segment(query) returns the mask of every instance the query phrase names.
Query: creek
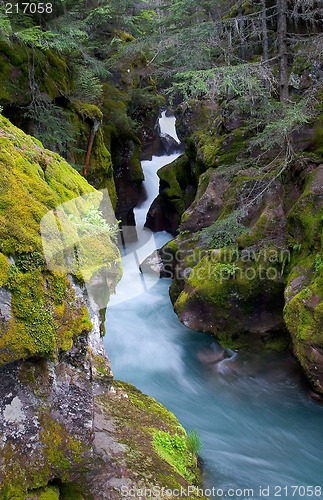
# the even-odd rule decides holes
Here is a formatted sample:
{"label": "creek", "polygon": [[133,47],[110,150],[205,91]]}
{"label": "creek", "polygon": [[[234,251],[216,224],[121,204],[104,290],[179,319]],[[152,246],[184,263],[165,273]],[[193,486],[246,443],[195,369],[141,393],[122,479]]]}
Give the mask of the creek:
{"label": "creek", "polygon": [[[259,500],[265,498],[323,498],[323,407],[313,402],[308,395],[308,389],[297,364],[290,354],[273,352],[259,353],[242,350],[216,364],[208,362],[220,348],[212,336],[192,331],[181,324],[174,312],[168,294],[169,280],[139,274],[138,265],[153,251],[171,238],[166,232],[153,234],[143,226],[148,208],[158,192],[158,179],[156,172],[160,167],[174,160],[179,155],[175,154],[170,156],[156,157],[142,163],[145,175],[146,199],[135,209],[138,237],[138,242],[130,244],[123,251],[124,276],[118,285],[116,295],[111,297],[107,312],[105,345],[115,377],[133,384],[145,393],[155,398],[174,413],[187,430],[196,429],[202,441],[201,455],[203,462],[203,488],[215,489],[212,498],[223,498]],[[161,130],[174,137],[174,118],[163,115],[160,121]]]}

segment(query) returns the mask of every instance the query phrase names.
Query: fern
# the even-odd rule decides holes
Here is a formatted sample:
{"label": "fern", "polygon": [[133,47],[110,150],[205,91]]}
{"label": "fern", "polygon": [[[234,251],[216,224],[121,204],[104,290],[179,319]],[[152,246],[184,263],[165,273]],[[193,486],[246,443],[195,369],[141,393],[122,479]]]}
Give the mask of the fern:
{"label": "fern", "polygon": [[55,105],[43,94],[39,95],[35,95],[32,103],[28,108],[24,115],[26,117],[32,120],[35,124],[34,134],[44,145],[52,150],[64,155],[68,148],[68,144],[76,141],[75,133],[72,126],[68,120],[62,109]]}
{"label": "fern", "polygon": [[54,49],[63,54],[67,54],[73,51],[80,51],[80,44],[85,43],[88,39],[88,34],[83,30],[78,27],[62,26],[59,31],[55,31],[55,37],[51,40],[50,44],[50,48]]}
{"label": "fern", "polygon": [[0,13],[0,38],[6,39],[10,39],[9,38],[12,32],[12,29],[10,21],[8,17],[8,16],[5,15]]}
{"label": "fern", "polygon": [[51,48],[53,41],[57,35],[49,31],[44,31],[38,26],[32,26],[34,27],[24,29],[16,32],[14,34],[15,39],[21,44],[26,45],[40,49],[47,49]]}
{"label": "fern", "polygon": [[84,102],[92,104],[97,104],[100,102],[103,92],[103,87],[98,77],[94,75],[93,70],[84,68],[83,67],[78,70],[78,73],[75,79],[75,96]]}

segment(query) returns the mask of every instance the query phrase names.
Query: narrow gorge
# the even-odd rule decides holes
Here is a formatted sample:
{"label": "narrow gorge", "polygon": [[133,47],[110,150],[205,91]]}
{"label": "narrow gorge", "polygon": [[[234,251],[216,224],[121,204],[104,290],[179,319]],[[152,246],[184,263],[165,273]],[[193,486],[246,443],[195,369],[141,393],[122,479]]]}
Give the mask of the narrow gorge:
{"label": "narrow gorge", "polygon": [[0,2],[0,449],[0,500],[66,500],[203,499],[322,498],[323,432],[323,53],[322,0],[135,0],[61,0],[45,2]]}

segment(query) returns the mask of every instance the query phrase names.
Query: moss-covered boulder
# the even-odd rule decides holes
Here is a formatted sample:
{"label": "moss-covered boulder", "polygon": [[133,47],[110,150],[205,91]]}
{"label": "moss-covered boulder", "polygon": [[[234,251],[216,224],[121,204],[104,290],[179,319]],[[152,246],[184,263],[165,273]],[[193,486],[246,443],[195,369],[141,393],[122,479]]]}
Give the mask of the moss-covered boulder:
{"label": "moss-covered boulder", "polygon": [[[59,156],[44,149],[37,140],[24,134],[7,120],[1,116],[0,121],[0,165],[1,173],[0,190],[1,204],[0,208],[1,288],[4,300],[1,305],[2,319],[0,326],[0,364],[34,356],[56,357],[60,351],[71,349],[74,338],[91,330],[91,324],[84,302],[75,296],[71,283],[67,278],[66,273],[78,274],[79,270],[75,262],[64,259],[62,255],[68,250],[59,237],[50,239],[51,254],[61,258],[49,267],[44,254],[41,226],[44,217],[53,214],[59,222],[64,203],[68,203],[69,214],[65,214],[70,226],[65,232],[71,237],[70,254],[74,252],[74,244],[78,241],[77,226],[74,220],[77,216],[81,217],[94,200],[100,199],[92,187]],[[109,256],[107,250],[111,248],[110,257],[112,262],[118,263],[120,259],[118,251],[110,239],[99,232],[95,238],[95,244],[101,246],[95,250]],[[83,279],[88,280],[103,267],[104,262],[89,266],[86,262],[87,252],[81,252],[84,263],[80,263],[83,271]],[[82,246],[89,249],[89,239],[84,238]],[[84,274],[86,268],[89,275]]]}
{"label": "moss-covered boulder", "polygon": [[322,219],[323,215],[323,166],[321,165],[307,176],[303,192],[289,213],[288,221],[289,233],[294,250],[292,266],[285,293],[286,303],[284,312],[286,324],[292,336],[295,355],[299,360],[309,380],[314,391],[322,397],[323,393],[323,273],[322,235],[323,225]]}
{"label": "moss-covered boulder", "polygon": [[[78,362],[69,354],[56,365],[47,361],[37,362],[33,361],[23,362],[0,369],[1,382],[0,465],[0,496],[2,500],[27,499],[55,500],[59,498],[67,500],[119,500],[125,492],[145,489],[156,488],[173,490],[191,487],[193,492],[191,498],[203,498],[191,485],[200,486],[200,476],[197,466],[197,458],[184,429],[180,425],[175,416],[154,400],[146,396],[130,385],[116,382],[111,386],[111,375],[106,364],[104,377],[91,378],[89,370],[91,353],[86,347],[85,339],[80,339],[78,345]],[[180,447],[168,445],[173,440],[180,443]],[[175,493],[169,498],[177,498]]]}
{"label": "moss-covered boulder", "polygon": [[159,194],[151,206],[147,215],[146,226],[154,231],[166,230],[172,234],[176,234],[182,215],[185,210],[193,201],[200,172],[197,168],[194,173],[189,159],[185,154],[174,161],[158,170],[158,175],[160,179],[160,183]]}
{"label": "moss-covered boulder", "polygon": [[186,325],[198,331],[206,331],[214,334],[224,347],[245,347],[251,344],[265,344],[269,347],[288,347],[289,340],[284,337],[284,325],[282,316],[284,283],[281,274],[281,262],[269,263],[272,257],[276,259],[279,251],[274,249],[266,255],[259,253],[252,254],[247,251],[243,251],[233,259],[228,248],[219,254],[210,252],[208,256],[202,258],[200,262],[190,271],[183,290],[175,301],[174,307],[181,321]]}
{"label": "moss-covered boulder", "polygon": [[226,346],[233,347],[249,345],[256,342],[280,348],[288,345],[282,311],[284,304],[284,286],[289,259],[286,237],[286,215],[284,205],[284,190],[281,182],[274,179],[275,171],[267,177],[257,168],[234,170],[224,168],[211,169],[201,176],[197,195],[192,205],[183,215],[179,236],[162,250],[161,254],[165,267],[173,260],[172,272],[175,278],[171,287],[171,294],[175,310],[183,323],[193,329],[212,333]]}
{"label": "moss-covered boulder", "polygon": [[[35,95],[32,92],[40,94],[45,93],[49,98],[53,100],[65,93],[68,93],[71,87],[71,79],[66,62],[62,57],[50,50],[39,50],[36,48],[31,48],[26,44],[22,44],[1,40],[0,43],[0,71],[1,75],[0,84],[0,104],[9,110],[9,114],[11,108],[15,109],[21,106],[29,105]],[[31,79],[37,80],[38,86],[33,87]]]}

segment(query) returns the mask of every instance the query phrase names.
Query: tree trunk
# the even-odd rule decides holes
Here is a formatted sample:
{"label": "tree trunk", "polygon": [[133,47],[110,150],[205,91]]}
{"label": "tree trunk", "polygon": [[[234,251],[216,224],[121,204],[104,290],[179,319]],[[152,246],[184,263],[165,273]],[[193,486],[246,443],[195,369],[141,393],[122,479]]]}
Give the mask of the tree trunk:
{"label": "tree trunk", "polygon": [[277,0],[278,16],[278,41],[280,64],[280,98],[281,102],[287,101],[289,96],[288,87],[288,59],[287,36],[287,0]]}
{"label": "tree trunk", "polygon": [[[260,0],[261,6],[261,25],[262,37],[263,53],[263,57],[264,65],[267,66],[267,62],[269,58],[269,43],[268,38],[267,21],[266,0]],[[265,79],[265,88],[270,91],[270,85],[267,79]]]}
{"label": "tree trunk", "polygon": [[266,61],[269,59],[269,45],[268,38],[267,21],[266,4],[266,0],[261,0],[261,13],[262,33],[263,53],[263,60]]}
{"label": "tree trunk", "polygon": [[86,179],[90,166],[91,157],[95,136],[100,127],[100,123],[98,120],[94,120],[94,123],[90,133],[87,149],[85,164],[85,166],[83,170],[83,175]]}
{"label": "tree trunk", "polygon": [[238,25],[239,29],[240,45],[240,56],[243,61],[247,60],[246,59],[246,42],[244,30],[245,26],[245,23],[243,17],[243,11],[242,4],[243,0],[239,0],[238,13]]}

